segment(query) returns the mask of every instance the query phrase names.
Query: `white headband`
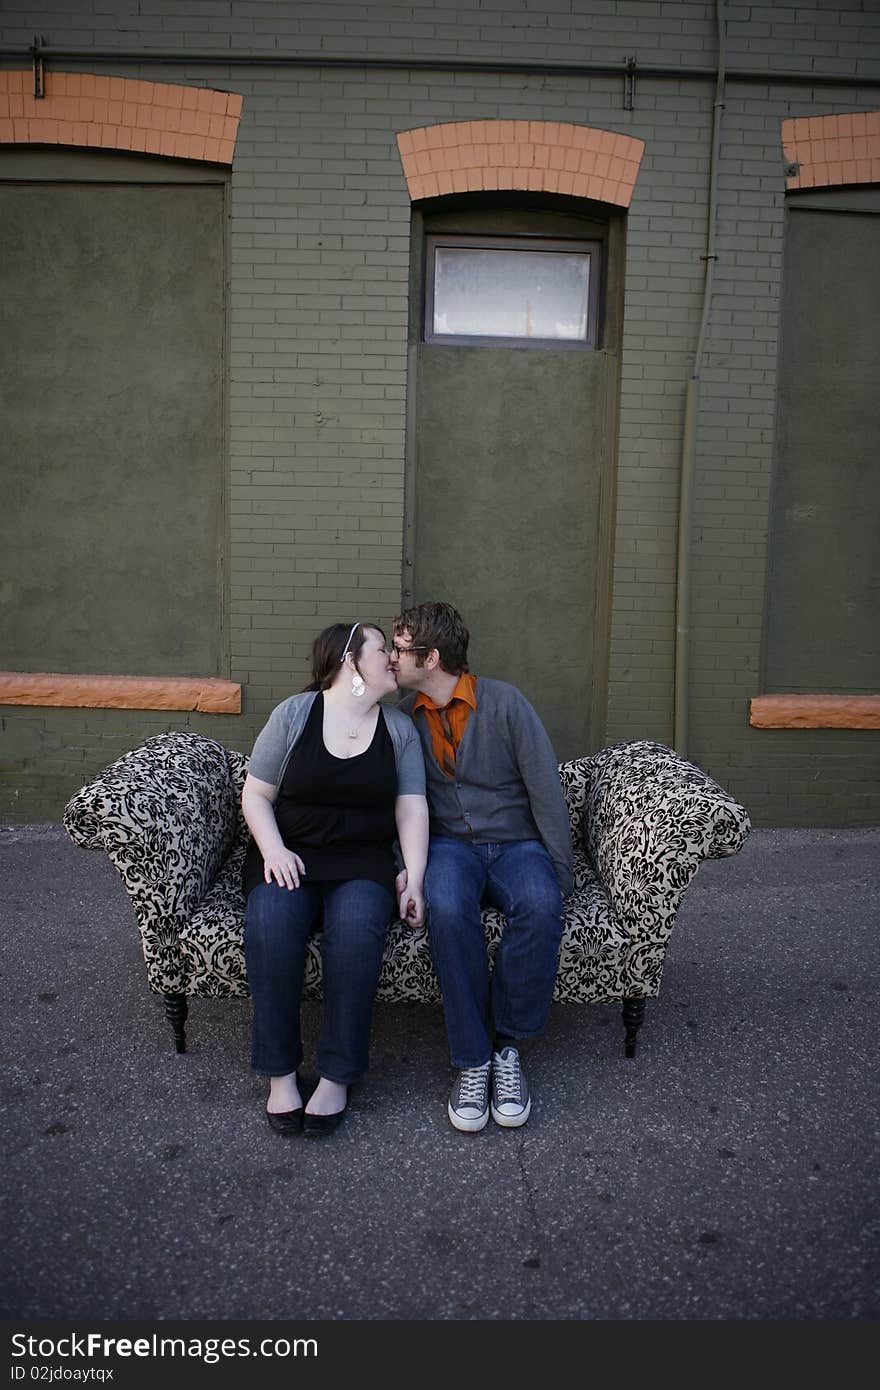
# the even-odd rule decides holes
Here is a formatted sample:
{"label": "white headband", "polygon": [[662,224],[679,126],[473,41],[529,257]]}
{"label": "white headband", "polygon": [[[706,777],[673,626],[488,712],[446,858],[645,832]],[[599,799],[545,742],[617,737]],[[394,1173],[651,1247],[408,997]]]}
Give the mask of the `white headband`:
{"label": "white headband", "polygon": [[360,625],[358,620],[352,627],[347,640],[340,660],[340,665],[344,661],[349,649],[349,648],[353,635]]}

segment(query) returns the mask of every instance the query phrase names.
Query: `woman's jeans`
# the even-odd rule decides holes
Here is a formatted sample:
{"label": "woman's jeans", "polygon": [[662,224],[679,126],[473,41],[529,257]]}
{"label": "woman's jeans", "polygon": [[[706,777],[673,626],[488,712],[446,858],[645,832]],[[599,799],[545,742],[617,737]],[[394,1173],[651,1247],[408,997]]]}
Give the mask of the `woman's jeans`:
{"label": "woman's jeans", "polygon": [[311,932],[321,925],[323,1008],[317,1059],[318,1075],[341,1084],[352,1084],[367,1070],[373,1009],[386,935],[395,908],[393,891],[367,879],[306,884],[292,890],[274,884],[259,883],[248,895],[244,931],[245,960],[253,1003],[252,1066],[261,1076],[284,1076],[298,1069],[302,1060],[300,1010],[307,942]]}
{"label": "woman's jeans", "polygon": [[[521,1040],[542,1033],[552,1000],[562,931],[562,897],[552,862],[543,843],[537,840],[479,844],[452,837],[431,837],[425,884],[430,951],[441,986],[451,1064],[459,1069],[480,1066],[490,1059],[495,1035]],[[483,904],[499,909],[507,917],[491,978],[481,914]]]}

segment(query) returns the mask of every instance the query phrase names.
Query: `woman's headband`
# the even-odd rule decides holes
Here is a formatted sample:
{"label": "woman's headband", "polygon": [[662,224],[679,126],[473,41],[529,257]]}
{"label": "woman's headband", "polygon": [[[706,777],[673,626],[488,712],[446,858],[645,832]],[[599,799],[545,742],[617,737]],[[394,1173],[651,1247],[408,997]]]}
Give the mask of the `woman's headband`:
{"label": "woman's headband", "polygon": [[353,635],[360,626],[360,622],[358,621],[353,624],[340,659],[340,664],[344,661],[349,649]]}

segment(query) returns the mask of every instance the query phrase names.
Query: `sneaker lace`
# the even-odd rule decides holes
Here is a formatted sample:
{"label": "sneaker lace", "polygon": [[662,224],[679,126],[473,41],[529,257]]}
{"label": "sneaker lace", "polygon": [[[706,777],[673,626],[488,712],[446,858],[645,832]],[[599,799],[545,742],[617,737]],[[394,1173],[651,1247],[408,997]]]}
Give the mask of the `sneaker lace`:
{"label": "sneaker lace", "polygon": [[501,1056],[495,1061],[493,1069],[493,1078],[496,1096],[499,1100],[505,1098],[520,1100],[521,1084],[520,1061],[517,1053],[512,1052],[507,1056]]}
{"label": "sneaker lace", "polygon": [[470,1104],[481,1105],[484,1101],[489,1071],[489,1067],[486,1063],[483,1067],[466,1069],[461,1072],[458,1090],[458,1101],[460,1105]]}

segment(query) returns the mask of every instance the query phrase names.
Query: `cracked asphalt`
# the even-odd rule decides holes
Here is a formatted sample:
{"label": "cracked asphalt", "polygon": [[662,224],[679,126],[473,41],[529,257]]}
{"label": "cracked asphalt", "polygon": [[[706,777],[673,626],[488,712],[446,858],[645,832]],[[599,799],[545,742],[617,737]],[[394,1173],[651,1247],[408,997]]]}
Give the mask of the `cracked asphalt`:
{"label": "cracked asphalt", "polygon": [[[880,831],[755,830],[737,858],[703,864],[680,906],[659,998],[649,1004],[635,1060],[625,1060],[619,1005],[554,1006],[546,1036],[526,1054],[534,1108],[526,1128],[461,1136],[444,1115],[450,1074],[439,1008],[421,1005],[377,1006],[371,1070],[337,1135],[320,1144],[276,1136],[262,1119],[263,1084],[249,1072],[249,1001],[192,1001],[187,1055],[177,1056],[158,1001],[148,992],[130,901],[106,856],[74,847],[58,826],[0,827],[5,1048],[2,1314],[6,1319],[585,1320],[876,1320],[880,1306],[880,1205],[877,1089],[880,1037],[872,1016],[880,981]],[[307,1064],[313,1054],[318,1005],[305,1005]]]}

